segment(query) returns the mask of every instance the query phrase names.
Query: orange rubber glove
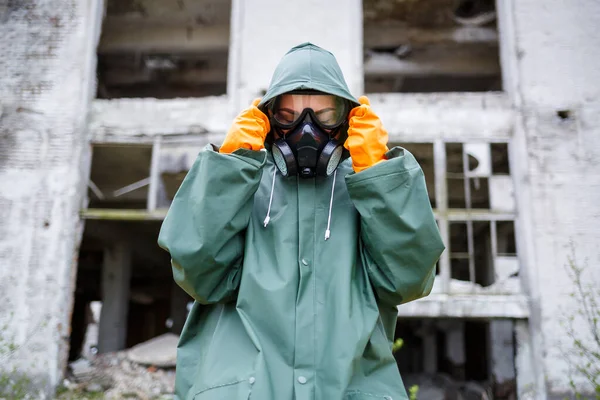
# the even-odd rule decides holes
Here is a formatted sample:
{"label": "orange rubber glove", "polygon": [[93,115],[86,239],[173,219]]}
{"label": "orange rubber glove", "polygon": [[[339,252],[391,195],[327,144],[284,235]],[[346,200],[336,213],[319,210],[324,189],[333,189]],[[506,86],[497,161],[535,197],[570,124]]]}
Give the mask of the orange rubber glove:
{"label": "orange rubber glove", "polygon": [[349,120],[348,137],[343,146],[350,152],[354,171],[358,173],[386,159],[385,155],[389,150],[387,146],[388,140],[388,133],[383,127],[382,123],[378,116],[374,113],[366,96],[361,96],[358,100],[361,105],[353,108],[349,114]]}
{"label": "orange rubber glove", "polygon": [[219,151],[219,152],[228,154],[242,148],[258,151],[264,148],[264,143],[266,136],[270,130],[270,125],[268,117],[256,107],[262,99],[258,98],[253,101],[251,106],[240,113],[234,120]]}

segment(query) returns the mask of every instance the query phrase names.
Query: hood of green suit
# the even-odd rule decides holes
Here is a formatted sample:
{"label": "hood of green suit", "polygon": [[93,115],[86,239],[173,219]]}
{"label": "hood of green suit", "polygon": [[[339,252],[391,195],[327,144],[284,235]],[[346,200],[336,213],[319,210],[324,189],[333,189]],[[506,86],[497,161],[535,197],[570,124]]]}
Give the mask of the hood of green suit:
{"label": "hood of green suit", "polygon": [[268,90],[261,100],[260,107],[272,99],[280,95],[293,90],[301,90],[305,89],[316,90],[338,96],[348,100],[355,106],[359,105],[358,101],[350,92],[344,78],[341,70],[334,55],[330,52],[310,43],[304,43],[290,49],[282,59],[275,70]]}

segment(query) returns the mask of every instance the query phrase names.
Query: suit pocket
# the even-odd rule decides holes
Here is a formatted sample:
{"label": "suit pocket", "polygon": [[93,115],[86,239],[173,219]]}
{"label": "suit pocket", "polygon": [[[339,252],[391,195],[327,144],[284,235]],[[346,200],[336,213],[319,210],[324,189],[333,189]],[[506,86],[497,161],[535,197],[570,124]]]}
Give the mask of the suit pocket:
{"label": "suit pocket", "polygon": [[248,379],[239,381],[228,383],[205,389],[199,392],[194,396],[193,400],[248,400],[250,396],[252,386]]}

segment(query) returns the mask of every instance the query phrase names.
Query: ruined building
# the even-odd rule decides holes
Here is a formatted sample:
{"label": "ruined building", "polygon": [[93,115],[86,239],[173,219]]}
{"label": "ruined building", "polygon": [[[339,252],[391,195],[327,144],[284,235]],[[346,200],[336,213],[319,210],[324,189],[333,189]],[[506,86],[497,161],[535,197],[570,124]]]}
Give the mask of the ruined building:
{"label": "ruined building", "polygon": [[68,362],[89,349],[84,339],[92,301],[103,301],[95,351],[106,352],[126,348],[168,331],[180,332],[189,299],[172,281],[168,255],[156,246],[157,231],[174,194],[200,148],[208,142],[220,143],[233,117],[266,89],[274,66],[288,48],[308,40],[334,52],[354,95],[366,93],[389,131],[391,142],[414,152],[426,175],[429,193],[447,249],[439,262],[436,284],[430,297],[400,307],[397,334],[406,344],[398,353],[398,365],[406,378],[418,382],[426,374],[493,388],[496,399],[512,391],[522,399],[559,399],[576,388],[591,389],[573,370],[586,359],[572,356],[572,327],[584,343],[592,343],[578,300],[570,295],[576,288],[568,273],[569,260],[580,266],[588,265],[585,281],[600,284],[600,37],[600,2],[592,0],[391,0],[230,0],[17,0],[0,2],[0,368],[3,374],[22,374],[47,392],[60,383]]}

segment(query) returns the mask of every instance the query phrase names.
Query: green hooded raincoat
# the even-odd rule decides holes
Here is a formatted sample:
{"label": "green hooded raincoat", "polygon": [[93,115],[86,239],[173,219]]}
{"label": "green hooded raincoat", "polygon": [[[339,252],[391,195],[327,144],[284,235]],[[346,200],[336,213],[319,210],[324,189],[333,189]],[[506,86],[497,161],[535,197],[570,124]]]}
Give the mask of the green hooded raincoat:
{"label": "green hooded raincoat", "polygon": [[[430,292],[435,274],[435,264],[444,248],[430,205],[421,168],[409,152],[399,147],[390,150],[385,161],[359,173],[354,173],[349,158],[340,165],[335,177],[304,179],[294,176],[286,178],[277,173],[270,152],[240,149],[232,154],[220,154],[210,146],[200,153],[177,193],[161,229],[158,243],[171,254],[174,279],[195,301],[182,333],[178,347],[176,390],[178,399],[215,400],[367,400],[407,398],[391,348],[397,315],[397,305],[425,296]],[[333,54],[307,42],[290,50],[278,66],[263,102],[293,89],[314,89],[341,96],[355,103]],[[263,226],[270,204],[270,223]],[[329,221],[331,238],[324,240]]]}

